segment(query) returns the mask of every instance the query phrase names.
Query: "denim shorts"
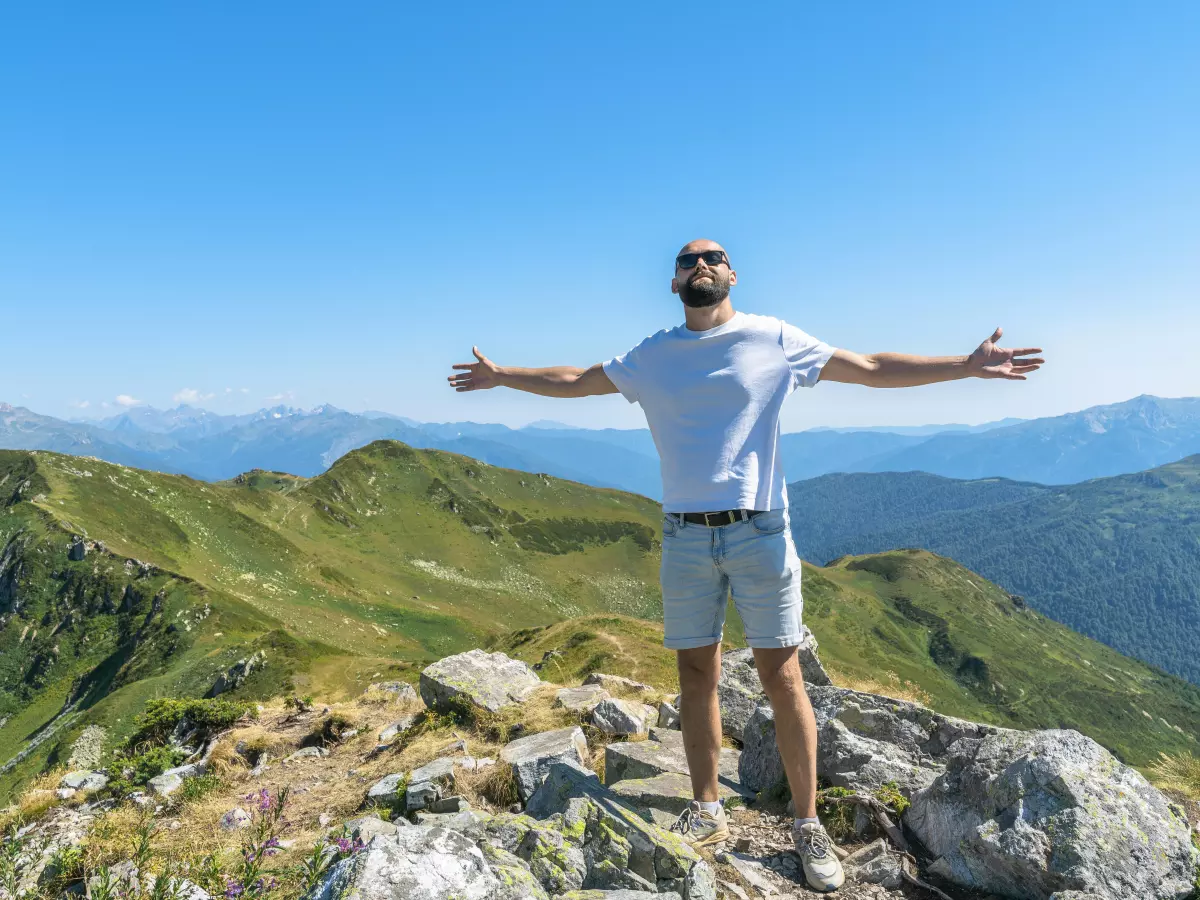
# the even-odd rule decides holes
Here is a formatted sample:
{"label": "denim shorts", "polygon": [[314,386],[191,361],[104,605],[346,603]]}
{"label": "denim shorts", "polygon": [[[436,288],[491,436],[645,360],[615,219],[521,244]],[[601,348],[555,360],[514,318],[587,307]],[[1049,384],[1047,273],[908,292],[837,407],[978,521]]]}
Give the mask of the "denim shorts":
{"label": "denim shorts", "polygon": [[773,648],[796,646],[803,641],[801,580],[802,570],[791,533],[787,510],[779,508],[730,525],[712,527],[684,522],[677,514],[664,514],[661,577],[666,648],[691,649],[721,642],[728,598],[731,594],[750,647]]}

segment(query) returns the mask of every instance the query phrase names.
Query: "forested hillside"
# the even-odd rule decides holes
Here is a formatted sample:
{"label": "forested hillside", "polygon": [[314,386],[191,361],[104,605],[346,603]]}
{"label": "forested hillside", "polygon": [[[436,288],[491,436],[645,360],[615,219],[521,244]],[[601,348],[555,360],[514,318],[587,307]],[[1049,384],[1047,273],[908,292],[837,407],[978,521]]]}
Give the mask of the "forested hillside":
{"label": "forested hillside", "polygon": [[822,563],[845,554],[868,553],[895,548],[924,548],[951,557],[1020,596],[1043,613],[1117,649],[1200,684],[1200,472],[1200,455],[1149,471],[1066,486],[1048,487],[1000,480],[958,481],[920,473],[831,475],[790,485],[794,527],[801,556]]}

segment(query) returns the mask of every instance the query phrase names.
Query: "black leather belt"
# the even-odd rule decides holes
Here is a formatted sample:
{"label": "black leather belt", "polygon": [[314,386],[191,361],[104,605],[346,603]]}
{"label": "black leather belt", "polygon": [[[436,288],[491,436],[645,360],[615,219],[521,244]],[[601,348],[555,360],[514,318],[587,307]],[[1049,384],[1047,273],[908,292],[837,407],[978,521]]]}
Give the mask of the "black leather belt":
{"label": "black leather belt", "polygon": [[714,527],[729,525],[742,521],[747,521],[757,515],[760,511],[739,509],[714,512],[677,514],[684,522]]}

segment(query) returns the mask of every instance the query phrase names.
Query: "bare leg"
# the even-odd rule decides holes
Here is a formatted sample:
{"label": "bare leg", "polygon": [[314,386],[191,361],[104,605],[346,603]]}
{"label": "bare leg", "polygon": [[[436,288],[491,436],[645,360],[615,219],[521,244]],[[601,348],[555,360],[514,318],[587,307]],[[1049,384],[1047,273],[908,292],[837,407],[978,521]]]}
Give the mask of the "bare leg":
{"label": "bare leg", "polygon": [[795,647],[787,648],[755,648],[753,652],[760,677],[775,714],[776,739],[793,797],[796,816],[800,818],[816,818],[816,721],[804,685]]}
{"label": "bare leg", "polygon": [[705,647],[677,651],[677,662],[682,696],[680,714],[686,756],[693,788],[694,799],[702,801],[716,801],[718,797],[718,772],[721,737],[720,715],[716,689],[720,675],[720,643]]}

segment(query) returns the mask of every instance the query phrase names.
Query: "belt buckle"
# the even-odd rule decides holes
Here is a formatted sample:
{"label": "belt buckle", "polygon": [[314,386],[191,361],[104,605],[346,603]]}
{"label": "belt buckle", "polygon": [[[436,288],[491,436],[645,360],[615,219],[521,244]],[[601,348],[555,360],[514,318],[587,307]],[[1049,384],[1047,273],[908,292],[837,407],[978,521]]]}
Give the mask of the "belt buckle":
{"label": "belt buckle", "polygon": [[[703,513],[706,527],[717,527],[721,525],[728,525],[732,521],[728,511],[723,511],[719,513]],[[715,526],[710,520],[711,515],[722,516],[725,518],[725,522],[719,522]]]}

